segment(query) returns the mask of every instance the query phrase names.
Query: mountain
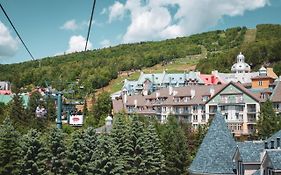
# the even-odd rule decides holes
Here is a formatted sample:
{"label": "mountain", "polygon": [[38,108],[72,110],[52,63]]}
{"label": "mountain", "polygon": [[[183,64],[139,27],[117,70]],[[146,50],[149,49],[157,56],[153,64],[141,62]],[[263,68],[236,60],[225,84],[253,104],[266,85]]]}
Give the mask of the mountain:
{"label": "mountain", "polygon": [[159,64],[164,64],[182,58],[198,59],[197,70],[207,73],[214,69],[225,72],[230,71],[230,67],[235,61],[236,55],[241,51],[245,55],[247,63],[250,63],[253,69],[257,69],[263,64],[269,66],[273,66],[278,75],[281,74],[281,25],[275,24],[264,24],[262,25],[257,25],[255,29],[248,29],[245,27],[237,27],[224,30],[217,30],[194,35],[161,41],[153,42],[143,42],[131,44],[124,44],[113,47],[52,57],[45,58],[39,61],[30,61],[21,63],[5,65],[0,65],[0,80],[7,80],[12,82],[18,87],[23,87],[30,89],[35,86],[46,86],[46,84],[50,84],[54,87],[61,89],[68,89],[70,84],[75,88],[79,95],[79,87],[83,87],[83,91],[89,93],[96,89],[106,86],[111,80],[116,78],[121,71],[141,69]]}

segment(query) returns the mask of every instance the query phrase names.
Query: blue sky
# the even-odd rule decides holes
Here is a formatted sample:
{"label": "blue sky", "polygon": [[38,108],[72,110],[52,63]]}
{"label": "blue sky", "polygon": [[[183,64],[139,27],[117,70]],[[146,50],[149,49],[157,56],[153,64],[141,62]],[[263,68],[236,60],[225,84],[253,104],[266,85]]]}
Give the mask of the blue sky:
{"label": "blue sky", "polygon": [[[256,24],[267,23],[281,24],[281,0],[97,0],[93,24],[90,37],[89,49],[100,48],[125,43],[153,40],[160,40],[193,34],[211,30],[222,29],[237,26],[246,26],[250,28],[255,28]],[[5,9],[33,55],[36,59],[83,50],[87,33],[88,24],[93,0],[0,0],[0,2]],[[9,24],[2,11],[0,11],[0,64],[7,64],[32,60],[31,59]]]}

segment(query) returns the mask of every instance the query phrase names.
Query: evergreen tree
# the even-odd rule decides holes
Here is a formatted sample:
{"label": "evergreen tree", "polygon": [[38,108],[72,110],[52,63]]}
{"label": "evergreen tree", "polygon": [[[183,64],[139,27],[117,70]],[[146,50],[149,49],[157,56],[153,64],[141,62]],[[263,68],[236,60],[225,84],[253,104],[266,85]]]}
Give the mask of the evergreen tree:
{"label": "evergreen tree", "polygon": [[100,125],[100,126],[104,124],[104,120],[106,117],[111,111],[111,101],[110,94],[107,92],[102,92],[99,96],[95,103],[94,102],[93,109],[93,114],[95,121],[95,125]]}
{"label": "evergreen tree", "polygon": [[167,124],[165,124],[165,128],[162,133],[161,137],[163,149],[163,153],[165,157],[166,162],[165,163],[166,168],[165,169],[167,174],[172,175],[176,175],[185,174],[187,173],[188,161],[189,159],[187,150],[186,139],[183,131],[178,124],[175,118],[173,117],[169,117],[168,120]]}
{"label": "evergreen tree", "polygon": [[121,174],[126,174],[126,171],[129,170],[130,166],[128,165],[129,157],[129,142],[130,144],[129,135],[129,131],[128,124],[126,124],[124,117],[126,116],[120,116],[120,115],[113,118],[115,119],[114,122],[113,127],[111,131],[111,136],[113,143],[118,151],[118,157],[120,161],[118,162],[118,166],[122,167],[121,170],[122,170]]}
{"label": "evergreen tree", "polygon": [[145,133],[146,138],[145,141],[146,150],[145,155],[146,162],[145,166],[147,170],[145,173],[146,174],[151,175],[155,175],[164,174],[165,163],[165,159],[161,148],[161,143],[156,131],[155,127],[151,124],[150,123]]}
{"label": "evergreen tree", "polygon": [[0,128],[0,173],[1,175],[10,174],[18,174],[19,172],[20,148],[19,145],[19,140],[20,136],[13,126],[11,120],[8,118],[6,118]]}
{"label": "evergreen tree", "polygon": [[144,156],[146,151],[145,148],[145,144],[144,125],[139,121],[138,121],[137,117],[134,117],[132,123],[130,130],[129,140],[130,142],[128,146],[129,151],[129,155],[128,166],[131,168],[128,170],[128,174],[145,174],[146,170],[145,163],[146,165],[146,161]]}
{"label": "evergreen tree", "polygon": [[26,115],[25,110],[23,104],[23,100],[19,93],[15,93],[15,94],[11,103],[10,110],[10,111],[9,115],[11,116],[11,120],[15,123],[16,128],[20,128],[19,129],[25,126],[27,126],[28,122],[28,118],[26,118]]}
{"label": "evergreen tree", "polygon": [[120,169],[120,168],[116,162],[118,162],[118,156],[117,158],[118,152],[112,141],[110,137],[106,135],[102,136],[100,136],[98,140],[98,144],[92,157],[91,163],[90,166],[91,167],[90,174],[97,175],[121,175],[121,173],[119,173]]}
{"label": "evergreen tree", "polygon": [[84,139],[83,138],[82,134],[78,131],[75,131],[72,136],[71,143],[70,147],[69,147],[67,156],[68,158],[67,163],[68,171],[72,174],[77,174],[82,175],[86,174],[87,170],[87,167],[84,161],[84,155],[83,151],[85,146],[82,139]]}
{"label": "evergreen tree", "polygon": [[264,139],[270,136],[281,129],[281,120],[280,116],[277,116],[273,108],[272,102],[271,102],[268,100],[262,104],[261,107],[261,113],[258,120],[257,125],[258,136],[263,139]]}
{"label": "evergreen tree", "polygon": [[23,140],[21,152],[23,158],[21,164],[21,175],[36,175],[40,174],[41,175],[48,174],[46,166],[47,155],[46,152],[47,152],[43,143],[40,139],[41,135],[37,130],[31,129],[25,136]]}
{"label": "evergreen tree", "polygon": [[50,133],[48,141],[49,141],[48,146],[50,152],[49,153],[49,164],[51,172],[55,174],[56,175],[62,175],[66,174],[67,170],[66,172],[66,150],[64,139],[65,135],[63,134],[62,130],[56,128],[52,128]]}
{"label": "evergreen tree", "polygon": [[84,156],[83,154],[84,159],[83,160],[86,165],[87,169],[87,171],[90,171],[90,164],[89,166],[92,157],[97,146],[97,137],[95,129],[92,127],[88,127],[83,133],[83,140],[84,144],[83,151]]}
{"label": "evergreen tree", "polygon": [[47,120],[55,120],[56,116],[56,108],[54,99],[53,99],[48,95],[46,99],[46,104],[47,116]]}
{"label": "evergreen tree", "polygon": [[36,91],[32,93],[31,93],[28,104],[27,109],[27,117],[31,118],[35,118],[36,116],[35,112],[37,107],[37,106],[42,105],[43,101],[40,101],[40,100],[42,97],[40,93]]}

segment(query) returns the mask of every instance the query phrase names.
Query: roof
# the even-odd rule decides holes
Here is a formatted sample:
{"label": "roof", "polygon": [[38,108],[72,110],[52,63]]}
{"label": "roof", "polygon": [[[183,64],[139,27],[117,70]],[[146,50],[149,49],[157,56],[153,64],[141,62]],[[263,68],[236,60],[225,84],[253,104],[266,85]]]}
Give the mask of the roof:
{"label": "roof", "polygon": [[277,141],[277,137],[281,138],[281,130],[280,130],[274,134],[266,140],[268,142],[269,148],[272,140],[274,141],[274,148],[278,147],[277,146],[276,141]]}
{"label": "roof", "polygon": [[253,80],[254,79],[270,79],[274,80],[274,78],[268,76],[264,76],[260,75],[258,76],[250,78]]}
{"label": "roof", "polygon": [[233,82],[239,82],[243,84],[246,83],[250,83],[252,82],[251,78],[254,77],[258,76],[260,74],[257,72],[251,72],[249,73],[217,73],[218,78],[224,83],[228,83],[232,81]]}
{"label": "roof", "polygon": [[260,153],[263,151],[264,147],[264,142],[262,141],[254,141],[256,142],[251,141],[248,141],[244,142],[237,142],[238,147],[239,149],[240,155],[244,163],[251,163],[255,162],[259,163],[260,161]]}
{"label": "roof", "polygon": [[251,175],[261,175],[261,173],[260,169],[256,171]]}
{"label": "roof", "polygon": [[[11,95],[6,95],[0,94],[0,102],[5,103],[3,104],[8,104],[13,98],[13,97],[12,93]],[[23,105],[26,106],[28,105],[29,97],[28,95],[24,94],[21,95],[21,96],[23,100]]]}
{"label": "roof", "polygon": [[281,82],[279,79],[276,81],[277,83],[270,98],[271,101],[274,102],[281,102]]}
{"label": "roof", "polygon": [[243,86],[242,84],[233,82],[231,82],[226,85],[212,97],[207,101],[207,103],[213,99],[213,98],[219,94],[221,94],[225,88],[231,85],[232,85],[240,90],[249,96],[256,101],[259,102],[260,100],[257,95],[254,94]]}
{"label": "roof", "polygon": [[233,170],[234,164],[232,161],[232,157],[235,151],[236,144],[228,128],[224,118],[221,114],[217,113],[213,120],[209,129],[200,146],[195,158],[192,163],[188,171],[193,174],[234,174]]}
{"label": "roof", "polygon": [[267,155],[269,158],[272,164],[272,168],[276,170],[281,170],[281,150],[276,150],[277,149],[273,150],[267,150]]}

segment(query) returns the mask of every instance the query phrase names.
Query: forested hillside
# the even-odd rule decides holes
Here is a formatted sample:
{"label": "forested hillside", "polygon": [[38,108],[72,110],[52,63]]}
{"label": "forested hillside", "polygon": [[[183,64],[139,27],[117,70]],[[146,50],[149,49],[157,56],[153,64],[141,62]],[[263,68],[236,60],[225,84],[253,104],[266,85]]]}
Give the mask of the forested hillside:
{"label": "forested hillside", "polygon": [[273,67],[275,72],[279,75],[281,74],[281,25],[275,25],[265,24],[263,25],[256,25],[256,36],[254,42],[250,42],[244,41],[239,47],[235,47],[227,50],[216,52],[209,52],[206,59],[202,59],[197,66],[197,69],[205,73],[208,73],[215,69],[225,72],[229,72],[231,66],[234,62],[237,54],[242,51],[246,58],[246,62],[250,64],[253,70],[259,69],[261,65],[269,66]]}
{"label": "forested hillside", "polygon": [[130,44],[124,44],[113,47],[84,52],[70,54],[42,59],[39,67],[39,61],[31,61],[22,63],[7,65],[0,65],[0,80],[7,80],[12,82],[19,87],[46,86],[45,81],[49,82],[55,87],[61,86],[66,89],[66,82],[79,82],[77,88],[83,86],[85,91],[88,93],[95,89],[107,86],[111,79],[115,79],[120,71],[140,69],[173,60],[193,55],[201,54],[203,47],[207,52],[207,57],[200,60],[197,69],[203,72],[207,73],[214,69],[218,69],[220,71],[227,72],[235,60],[236,56],[240,50],[245,54],[247,62],[251,64],[255,70],[262,64],[266,64],[274,66],[277,73],[281,74],[281,25],[258,25],[253,37],[253,41],[246,39],[247,28],[240,27],[214,31],[183,37],[156,42],[145,42]]}

